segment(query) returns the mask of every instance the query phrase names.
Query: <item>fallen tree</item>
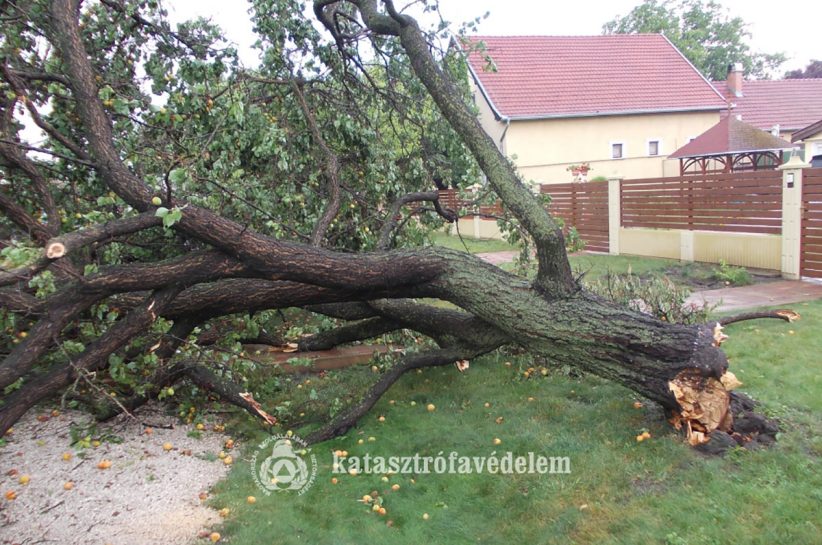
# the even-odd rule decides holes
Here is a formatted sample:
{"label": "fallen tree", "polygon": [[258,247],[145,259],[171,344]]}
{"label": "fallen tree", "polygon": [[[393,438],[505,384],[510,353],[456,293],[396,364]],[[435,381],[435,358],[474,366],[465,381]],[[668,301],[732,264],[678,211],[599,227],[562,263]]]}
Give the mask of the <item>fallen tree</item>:
{"label": "fallen tree", "polygon": [[[471,359],[509,344],[616,382],[663,406],[694,444],[724,445],[773,440],[775,426],[752,412],[751,401],[730,391],[737,385],[719,346],[724,338],[720,324],[675,325],[620,306],[584,290],[572,274],[561,230],[481,128],[448,67],[449,57],[432,54],[433,38],[387,0],[314,1],[314,14],[334,40],[329,43],[300,15],[299,4],[286,1],[255,3],[257,29],[264,33],[268,59],[262,71],[223,73],[232,53],[216,49],[213,30],[203,22],[172,31],[153,2],[124,3],[106,0],[80,11],[77,0],[5,3],[2,8],[6,27],[1,155],[5,182],[0,199],[9,232],[8,248],[18,250],[25,236],[30,258],[0,274],[8,353],[0,366],[0,388],[13,390],[0,407],[0,433],[5,432],[26,410],[90,373],[110,373],[124,361],[152,358],[136,394],[118,407],[132,409],[178,380],[188,379],[272,424],[273,418],[254,396],[179,348],[196,343],[199,327],[227,316],[298,307],[345,322],[339,328],[303,340],[297,348],[329,347],[406,328],[431,338],[437,347],[407,356],[381,376],[358,404],[342,410],[311,435],[312,442],[329,438],[350,428],[401,375],[409,370]],[[443,176],[468,178],[474,162],[537,252],[534,280],[507,273],[468,254],[447,249],[391,246],[430,215],[452,222],[458,212],[440,207],[435,189],[443,189]],[[49,137],[40,151],[51,158],[32,158],[20,134],[20,113],[24,110]],[[134,67],[141,62],[156,93],[166,93],[167,106],[152,107]],[[378,150],[390,139],[395,149],[414,139],[414,151],[398,155]],[[366,66],[357,46],[364,39],[379,62]],[[415,300],[434,297],[459,307],[449,311]],[[358,189],[356,184],[372,175],[387,181]],[[424,99],[432,106],[416,110],[410,105]]]}

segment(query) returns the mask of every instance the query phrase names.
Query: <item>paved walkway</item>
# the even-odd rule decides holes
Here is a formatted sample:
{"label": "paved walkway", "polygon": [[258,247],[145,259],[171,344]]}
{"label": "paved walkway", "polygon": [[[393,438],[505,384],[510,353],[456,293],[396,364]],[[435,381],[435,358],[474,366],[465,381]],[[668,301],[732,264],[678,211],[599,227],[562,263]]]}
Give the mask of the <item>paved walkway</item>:
{"label": "paved walkway", "polygon": [[[781,280],[740,287],[732,287],[694,292],[685,302],[701,304],[706,302],[712,305],[717,305],[715,311],[735,311],[760,307],[782,305],[813,300],[822,298],[822,284],[808,281],[797,281]],[[489,263],[496,265],[513,261],[519,253],[515,251],[477,253],[476,256]]]}
{"label": "paved walkway", "polygon": [[477,253],[476,256],[487,262],[497,266],[504,263],[511,262],[520,254],[516,251],[501,251],[499,252]]}
{"label": "paved walkway", "polygon": [[770,282],[740,287],[733,287],[696,292],[691,295],[686,302],[707,303],[717,305],[716,311],[734,311],[766,306],[775,306],[813,300],[822,298],[822,284],[804,281],[779,280],[781,281]]}

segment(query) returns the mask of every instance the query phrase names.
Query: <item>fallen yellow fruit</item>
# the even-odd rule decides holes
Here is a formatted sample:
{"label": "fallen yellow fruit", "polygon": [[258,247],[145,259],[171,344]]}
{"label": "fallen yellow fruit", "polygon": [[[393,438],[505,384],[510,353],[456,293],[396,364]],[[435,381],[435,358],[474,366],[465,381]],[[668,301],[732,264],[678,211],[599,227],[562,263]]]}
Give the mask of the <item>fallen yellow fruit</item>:
{"label": "fallen yellow fruit", "polygon": [[15,500],[17,496],[16,492],[12,490],[8,490],[5,494],[5,499],[9,501],[11,501]]}
{"label": "fallen yellow fruit", "polygon": [[379,416],[378,419],[379,422],[385,422],[385,420],[386,420],[384,416]]}
{"label": "fallen yellow fruit", "polygon": [[380,510],[380,506],[378,504],[374,504],[372,508],[372,511],[377,512]]}
{"label": "fallen yellow fruit", "polygon": [[216,543],[217,542],[221,539],[221,535],[218,533],[216,532],[214,532],[209,535],[211,541]]}
{"label": "fallen yellow fruit", "polygon": [[423,520],[427,520],[429,519],[429,515],[428,513],[424,513],[422,516]]}
{"label": "fallen yellow fruit", "polygon": [[334,477],[331,479],[331,483],[335,485],[338,484],[339,481],[338,480],[336,477]]}
{"label": "fallen yellow fruit", "polygon": [[642,434],[640,434],[636,436],[636,440],[637,442],[641,442],[645,440],[645,436]]}
{"label": "fallen yellow fruit", "polygon": [[218,513],[220,517],[222,517],[224,518],[228,516],[230,512],[229,508],[222,508],[224,509],[220,509]]}
{"label": "fallen yellow fruit", "polygon": [[426,407],[429,412],[431,412],[435,411],[436,408],[434,404],[428,404],[427,407]]}
{"label": "fallen yellow fruit", "polygon": [[104,459],[97,464],[98,469],[104,470],[109,468],[112,466],[112,462],[110,460]]}
{"label": "fallen yellow fruit", "polygon": [[223,463],[226,465],[230,465],[233,463],[233,459],[231,456],[227,456],[223,459]]}
{"label": "fallen yellow fruit", "polygon": [[196,426],[196,429],[199,431],[203,431],[205,428],[204,424],[200,423],[199,422]]}
{"label": "fallen yellow fruit", "polygon": [[499,445],[503,442],[502,441],[500,438],[494,438],[493,440],[493,444],[495,445]]}
{"label": "fallen yellow fruit", "polygon": [[365,503],[370,503],[372,499],[370,495],[365,495],[362,497],[362,501]]}
{"label": "fallen yellow fruit", "polygon": [[62,454],[62,458],[64,461],[68,461],[72,459],[73,455],[71,452],[65,452]]}
{"label": "fallen yellow fruit", "polygon": [[169,451],[172,450],[173,446],[171,443],[168,442],[163,444],[163,448],[165,451]]}
{"label": "fallen yellow fruit", "polygon": [[19,477],[19,482],[21,485],[25,485],[29,484],[30,480],[30,479],[29,475],[23,475]]}
{"label": "fallen yellow fruit", "polygon": [[381,515],[386,515],[387,512],[385,508],[383,507],[381,507],[378,509],[378,513]]}
{"label": "fallen yellow fruit", "polygon": [[396,491],[400,489],[400,485],[399,484],[395,484],[391,487],[393,491]]}
{"label": "fallen yellow fruit", "polygon": [[63,486],[64,490],[72,490],[74,487],[74,483],[71,481],[66,481]]}
{"label": "fallen yellow fruit", "polygon": [[255,504],[256,502],[256,498],[253,496],[248,496],[247,499],[247,503],[250,504]]}

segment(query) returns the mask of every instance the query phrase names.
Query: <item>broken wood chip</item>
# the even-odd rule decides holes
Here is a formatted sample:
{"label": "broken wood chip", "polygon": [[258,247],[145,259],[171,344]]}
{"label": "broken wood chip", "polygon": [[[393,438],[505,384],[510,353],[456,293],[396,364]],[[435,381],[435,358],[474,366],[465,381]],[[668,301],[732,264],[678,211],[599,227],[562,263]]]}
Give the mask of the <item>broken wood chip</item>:
{"label": "broken wood chip", "polygon": [[246,401],[258,415],[262,418],[270,425],[276,425],[277,419],[273,416],[264,411],[259,403],[255,400],[250,392],[243,392],[239,393],[239,397]]}
{"label": "broken wood chip", "polygon": [[469,367],[469,360],[460,360],[455,362],[456,367],[459,372],[465,372]]}
{"label": "broken wood chip", "polygon": [[296,343],[286,343],[288,344],[282,346],[282,351],[286,353],[289,353],[298,351],[298,344]]}
{"label": "broken wood chip", "polygon": [[719,347],[723,342],[729,338],[728,335],[724,334],[722,325],[718,321],[713,330],[713,337],[714,341],[713,346]]}
{"label": "broken wood chip", "polygon": [[775,310],[775,314],[785,319],[789,322],[793,322],[798,320],[802,317],[800,314],[794,311],[786,309],[781,309],[776,311]]}
{"label": "broken wood chip", "polygon": [[742,384],[732,372],[727,371],[720,377],[720,381],[726,390],[730,391],[735,389],[742,385]]}

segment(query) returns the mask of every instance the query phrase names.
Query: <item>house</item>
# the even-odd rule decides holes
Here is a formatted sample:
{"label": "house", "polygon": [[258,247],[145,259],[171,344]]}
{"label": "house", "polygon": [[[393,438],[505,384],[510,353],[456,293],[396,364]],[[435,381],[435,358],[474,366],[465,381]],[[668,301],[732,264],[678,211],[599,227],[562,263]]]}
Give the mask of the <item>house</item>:
{"label": "house", "polygon": [[813,167],[822,167],[822,119],[804,128],[797,131],[792,134],[792,141],[796,143],[800,142],[804,145],[803,156],[805,161],[812,164]]}
{"label": "house", "polygon": [[810,161],[813,156],[822,154],[822,146],[818,140],[805,141],[801,138],[794,138],[795,133],[812,125],[822,119],[822,79],[804,79],[760,80],[744,81],[742,66],[738,64],[730,66],[726,82],[714,82],[714,86],[728,99],[731,113],[743,121],[761,129],[770,131],[777,136],[803,144],[805,148],[803,152],[805,160]]}
{"label": "house", "polygon": [[538,183],[570,182],[573,178],[570,167],[585,162],[592,168],[588,178],[615,176],[642,178],[679,174],[679,162],[667,159],[667,155],[716,124],[727,105],[726,100],[663,35],[656,34],[568,36],[475,36],[465,42],[480,122],[504,154],[512,158],[525,179]]}

